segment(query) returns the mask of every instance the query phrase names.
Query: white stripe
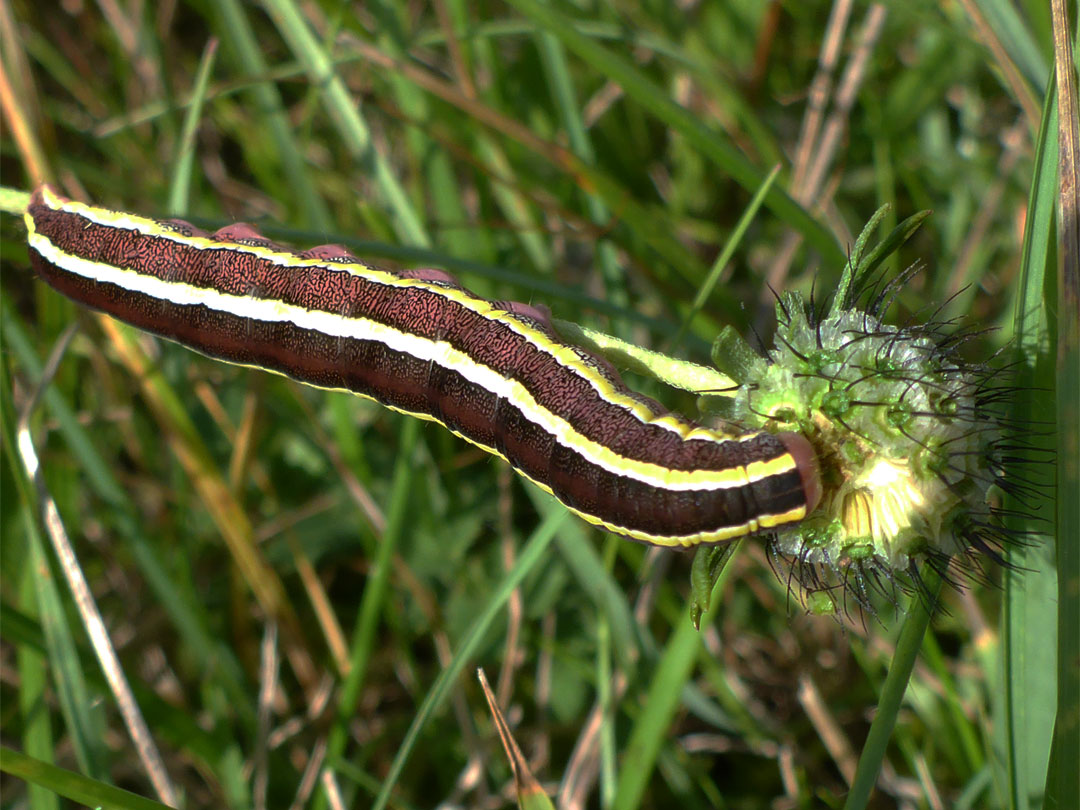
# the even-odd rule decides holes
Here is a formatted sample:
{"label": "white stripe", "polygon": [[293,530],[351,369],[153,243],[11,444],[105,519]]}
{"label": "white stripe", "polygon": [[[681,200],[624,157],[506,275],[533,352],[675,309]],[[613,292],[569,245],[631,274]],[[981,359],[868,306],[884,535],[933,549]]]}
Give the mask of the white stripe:
{"label": "white stripe", "polygon": [[[229,243],[223,247],[276,263],[280,266],[280,259],[287,258],[289,267],[320,267],[328,270],[362,276],[369,281],[399,288],[406,286],[421,288],[457,303],[484,317],[497,320],[562,365],[565,361],[553,355],[545,342],[536,340],[537,332],[510,315],[506,317],[491,315],[490,302],[464,290],[452,290],[421,280],[407,279],[357,263],[326,262],[318,259],[300,259],[269,248]],[[712,430],[695,428],[671,414],[657,415],[640,402],[605,389],[609,384],[583,362],[571,363],[580,376],[588,381],[602,400],[630,412],[639,421],[674,433],[684,440],[690,438],[718,442],[751,440],[755,434],[727,436]],[[222,248],[222,244],[205,237],[189,237],[179,233],[163,232],[159,222],[135,215],[96,208],[74,201],[63,200],[49,193],[48,206],[74,214],[103,226],[125,228],[199,249],[207,247]]]}
{"label": "white stripe", "polygon": [[719,490],[750,484],[744,469],[739,479],[731,480],[731,471],[678,471],[654,464],[621,457],[608,448],[581,435],[570,423],[541,406],[521,384],[474,360],[445,341],[434,341],[392,328],[373,320],[346,317],[316,310],[309,310],[272,299],[259,299],[222,293],[214,289],[167,281],[132,270],[84,259],[61,251],[44,235],[31,230],[28,243],[51,263],[80,276],[183,306],[203,305],[213,310],[265,322],[287,322],[328,336],[377,341],[392,349],[457,372],[471,382],[511,402],[527,417],[563,445],[580,453],[599,467],[658,488],[676,491]]}

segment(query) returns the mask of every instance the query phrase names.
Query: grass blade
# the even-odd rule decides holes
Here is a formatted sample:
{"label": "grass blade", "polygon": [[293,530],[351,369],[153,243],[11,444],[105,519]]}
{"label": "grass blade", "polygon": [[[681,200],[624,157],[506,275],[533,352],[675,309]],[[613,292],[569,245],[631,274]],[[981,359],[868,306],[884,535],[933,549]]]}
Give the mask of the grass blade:
{"label": "grass blade", "polygon": [[[1002,646],[1005,696],[1004,716],[999,725],[1004,735],[1005,773],[995,781],[1005,786],[1012,806],[1023,809],[1038,803],[1045,780],[1048,754],[1054,720],[1055,670],[1054,657],[1059,635],[1054,603],[1058,581],[1049,537],[1034,544],[1010,549],[1010,563],[1016,567],[1006,575]],[[1016,383],[1019,392],[1011,416],[1018,424],[1043,425],[1053,420],[1044,391],[1056,388],[1052,362],[1047,352],[1050,336],[1048,291],[1057,261],[1054,214],[1056,199],[1057,122],[1058,112],[1054,92],[1048,92],[1036,152],[1035,172],[1028,207],[1020,281],[1014,324],[1019,367]],[[1041,530],[1040,515],[1052,516],[1052,503],[1025,504],[1015,500],[1011,505],[1033,515],[1031,520],[1015,519],[1008,525],[1018,532]],[[1043,628],[1040,634],[1030,633],[1032,627]]]}
{"label": "grass blade", "polygon": [[567,516],[565,512],[555,512],[542,522],[524,546],[513,568],[506,575],[490,598],[483,612],[477,619],[455,653],[452,662],[439,676],[426,695],[395,756],[374,803],[373,810],[383,810],[390,800],[392,792],[416,743],[418,736],[434,713],[442,704],[452,685],[472,658],[490,627],[513,591],[540,562],[554,538],[559,527]]}
{"label": "grass blade", "polygon": [[924,573],[923,588],[912,597],[878,703],[877,711],[861,753],[852,785],[844,804],[844,810],[861,810],[866,807],[877,779],[905,692],[909,684],[916,659],[932,614],[936,608],[942,582],[936,572]]}
{"label": "grass blade", "polygon": [[[743,155],[688,111],[669,98],[664,92],[626,60],[581,34],[569,20],[551,7],[532,0],[510,0],[510,4],[558,37],[565,46],[624,89],[628,95],[681,135],[704,155],[713,161],[751,193],[763,185],[765,174],[751,166]],[[765,198],[765,206],[805,237],[821,254],[828,265],[841,266],[845,256],[833,236],[783,191],[774,187]]]}
{"label": "grass blade", "polygon": [[12,408],[13,399],[5,367],[0,372],[0,382],[4,392],[0,399],[5,454],[8,458],[20,497],[25,539],[30,548],[26,564],[32,567],[37,612],[40,619],[53,683],[56,690],[62,716],[80,768],[96,780],[104,778],[106,756],[100,718],[93,710],[94,703],[76,654],[74,636],[48,559],[40,529],[31,479],[14,454],[17,445],[16,418]]}
{"label": "grass blade", "polygon": [[396,176],[385,160],[374,147],[368,127],[355,101],[351,98],[345,85],[335,73],[333,62],[312,33],[306,20],[292,0],[267,0],[265,6],[294,53],[306,66],[311,83],[319,92],[342,141],[366,175],[374,178],[395,218],[395,224],[398,236],[407,244],[426,248],[430,243],[422,224]]}
{"label": "grass blade", "polygon": [[[613,810],[632,810],[639,807],[662,746],[668,735],[668,729],[680,704],[683,689],[688,682],[702,647],[701,634],[688,606],[685,614],[676,623],[673,632],[662,653],[644,699],[642,710],[631,732],[620,768],[616,792],[612,806]],[[712,589],[711,606],[700,618],[700,626],[708,626],[715,618],[722,593],[734,567],[727,565],[716,579]],[[737,554],[744,541],[734,541],[733,554]]]}
{"label": "grass blade", "polygon": [[1080,108],[1073,44],[1076,28],[1070,29],[1066,4],[1061,0],[1053,0],[1054,56],[1059,108],[1059,179],[1058,208],[1061,238],[1061,257],[1057,288],[1058,320],[1056,371],[1057,383],[1058,467],[1057,554],[1058,592],[1057,717],[1045,794],[1047,806],[1066,807],[1080,805],[1080,775],[1073,764],[1080,760],[1080,650],[1080,561],[1080,501],[1074,496],[1080,489]]}
{"label": "grass blade", "polygon": [[177,216],[186,215],[188,208],[191,178],[198,128],[212,73],[218,46],[218,39],[211,38],[204,51],[197,71],[194,89],[184,119],[167,206],[170,214]]}
{"label": "grass blade", "polygon": [[110,810],[164,810],[168,806],[101,782],[28,756],[5,746],[0,746],[0,770],[34,784],[52,791],[56,794],[88,806],[106,808]]}
{"label": "grass blade", "polygon": [[[275,147],[269,156],[263,150],[253,155],[247,162],[259,168],[264,160],[279,159],[289,191],[296,196],[295,210],[310,228],[324,232],[332,231],[332,218],[324,202],[317,192],[309,171],[302,148],[294,136],[277,87],[267,79],[252,86],[247,93],[254,107],[262,111],[262,118]],[[268,76],[270,71],[244,9],[237,0],[220,0],[209,4],[209,11],[217,28],[229,32],[222,40],[226,53],[235,54],[235,59],[248,75],[258,77]]]}

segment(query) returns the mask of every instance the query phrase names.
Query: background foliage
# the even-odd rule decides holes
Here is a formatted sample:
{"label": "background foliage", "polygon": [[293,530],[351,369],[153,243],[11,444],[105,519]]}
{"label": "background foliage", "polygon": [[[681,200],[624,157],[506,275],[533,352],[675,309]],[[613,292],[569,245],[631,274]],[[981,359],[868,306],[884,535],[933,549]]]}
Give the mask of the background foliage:
{"label": "background foliage", "polygon": [[[534,775],[566,807],[807,807],[843,805],[894,649],[903,609],[842,621],[808,615],[753,542],[744,547],[699,635],[687,620],[690,559],[592,532],[492,460],[446,433],[347,396],[311,391],[259,372],[224,366],[92,317],[31,278],[20,221],[2,218],[4,464],[0,589],[3,742],[38,761],[153,796],[37,515],[39,501],[14,452],[15,417],[32,396],[48,353],[69,323],[80,324],[31,423],[48,486],[175,790],[187,807],[367,806],[376,794],[398,807],[499,807],[515,800],[511,772],[472,668],[483,666]],[[216,227],[242,219],[293,245],[342,242],[376,263],[445,266],[482,295],[544,303],[562,317],[700,361],[723,324],[768,339],[774,287],[830,293],[854,236],[878,205],[893,205],[886,228],[923,208],[936,212],[891,263],[926,263],[893,312],[898,323],[938,308],[995,331],[966,347],[975,359],[1024,347],[1027,419],[1053,420],[1043,284],[1054,276],[1052,189],[1037,184],[1047,147],[1039,135],[1051,62],[1050,14],[1042,2],[850,3],[469,3],[199,2],[99,4],[3,4],[5,127],[0,158],[6,185],[52,180],[71,196]],[[870,807],[1039,806],[1055,710],[1053,548],[1045,542],[1019,551],[1018,570],[948,595],[924,642]],[[777,162],[782,173],[699,309],[690,307],[754,193]],[[3,806],[54,807],[76,779],[46,770],[28,784],[5,777]],[[692,414],[695,404],[637,378],[632,384]]]}

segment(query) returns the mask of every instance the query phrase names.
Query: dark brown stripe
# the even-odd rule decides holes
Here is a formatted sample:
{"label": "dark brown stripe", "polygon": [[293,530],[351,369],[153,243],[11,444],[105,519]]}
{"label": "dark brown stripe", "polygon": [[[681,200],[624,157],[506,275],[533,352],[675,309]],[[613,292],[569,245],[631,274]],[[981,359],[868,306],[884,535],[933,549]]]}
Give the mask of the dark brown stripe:
{"label": "dark brown stripe", "polygon": [[[390,349],[378,342],[335,338],[290,324],[254,321],[201,306],[181,306],[59,270],[31,250],[34,269],[61,293],[88,303],[137,327],[180,342],[214,358],[277,370],[299,381],[323,387],[341,387],[373,397],[384,404],[415,413],[431,415],[452,429],[500,451],[515,468],[537,481],[545,482],[565,504],[615,525],[659,535],[684,535],[736,526],[762,514],[762,504],[768,504],[768,512],[781,512],[804,503],[798,472],[774,477],[748,487],[702,491],[670,491],[603,470],[570,448],[560,445],[509,402],[474,384],[456,372]],[[732,463],[743,465],[760,456],[783,452],[779,441],[765,433],[746,443],[729,442]]]}
{"label": "dark brown stripe", "polygon": [[[38,230],[66,252],[114,266],[133,268],[158,278],[237,295],[279,300],[296,306],[348,316],[369,318],[397,329],[435,340],[444,340],[482,364],[519,381],[539,403],[574,426],[579,433],[629,459],[659,464],[677,470],[724,470],[753,461],[765,461],[787,453],[781,443],[762,437],[763,441],[723,442],[684,439],[666,428],[643,423],[627,409],[602,400],[588,380],[560,364],[504,324],[485,317],[428,289],[385,285],[342,270],[326,268],[291,268],[236,250],[194,248],[163,238],[96,224],[84,218],[38,204],[30,209]],[[245,241],[269,246],[253,230],[237,231],[235,226],[215,236],[243,236]],[[156,317],[142,321],[142,328],[162,333]],[[96,307],[93,290],[79,299]],[[635,396],[615,378],[613,382],[625,396]],[[188,343],[188,338],[167,335]],[[679,417],[686,425],[694,422]]]}

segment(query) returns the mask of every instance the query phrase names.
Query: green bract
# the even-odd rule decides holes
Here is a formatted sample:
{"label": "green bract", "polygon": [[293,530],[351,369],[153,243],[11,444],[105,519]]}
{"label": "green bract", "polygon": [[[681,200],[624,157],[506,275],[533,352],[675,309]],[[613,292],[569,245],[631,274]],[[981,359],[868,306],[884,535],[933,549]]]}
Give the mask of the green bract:
{"label": "green bract", "polygon": [[778,305],[779,323],[773,351],[753,364],[735,400],[734,419],[748,425],[803,432],[818,450],[824,493],[821,503],[806,522],[777,534],[778,551],[806,563],[826,565],[842,571],[853,564],[895,570],[908,568],[913,557],[933,554],[952,556],[967,549],[964,536],[970,524],[991,520],[988,499],[994,476],[989,466],[993,444],[998,434],[993,420],[980,412],[986,377],[961,363],[933,332],[883,324],[876,315],[854,309],[839,311],[816,322],[800,296],[788,293]]}
{"label": "green bract", "polygon": [[886,311],[917,271],[913,267],[886,283],[876,273],[885,257],[909,236],[925,215],[911,217],[871,250],[867,245],[884,212],[877,212],[860,235],[831,302],[825,309],[791,291],[779,297],[774,347],[764,356],[753,351],[733,328],[725,328],[713,343],[713,363],[738,382],[738,390],[721,408],[723,418],[746,427],[799,432],[811,442],[817,454],[823,494],[817,508],[802,522],[770,534],[768,548],[777,562],[789,566],[814,612],[822,612],[834,586],[850,591],[861,605],[872,608],[867,590],[888,583],[919,587],[921,566],[927,563],[942,573],[982,556],[1001,561],[1000,549],[1015,535],[1003,525],[997,505],[1002,488],[1037,497],[1039,486],[1025,479],[1025,471],[1002,472],[1003,459],[1015,465],[1009,449],[1028,445],[1028,439],[1004,420],[1004,403],[1011,397],[1010,374],[964,361],[956,349],[974,334],[956,329],[952,323],[914,316],[903,327],[886,323]]}

